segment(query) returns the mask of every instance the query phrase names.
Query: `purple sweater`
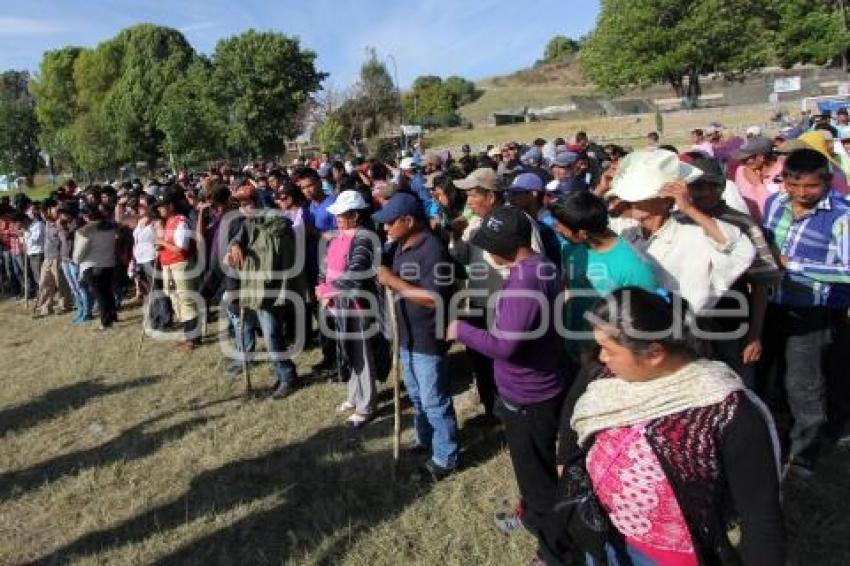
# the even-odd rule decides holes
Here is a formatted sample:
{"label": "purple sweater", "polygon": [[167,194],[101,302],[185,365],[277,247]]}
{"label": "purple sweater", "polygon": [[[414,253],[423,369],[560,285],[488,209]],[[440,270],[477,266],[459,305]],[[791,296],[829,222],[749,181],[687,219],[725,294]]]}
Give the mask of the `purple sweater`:
{"label": "purple sweater", "polygon": [[[494,359],[494,375],[499,394],[510,402],[523,405],[550,400],[563,390],[565,383],[564,371],[558,367],[563,342],[558,336],[552,315],[556,298],[560,290],[559,278],[555,267],[541,255],[536,255],[515,265],[502,286],[502,291],[497,303],[494,327],[500,331],[497,336],[487,330],[478,329],[464,322],[459,323],[457,339],[466,346]],[[541,311],[546,311],[543,315],[546,329],[539,337],[523,338],[515,334],[538,330],[541,325]],[[516,296],[515,291],[530,292],[538,296]]]}

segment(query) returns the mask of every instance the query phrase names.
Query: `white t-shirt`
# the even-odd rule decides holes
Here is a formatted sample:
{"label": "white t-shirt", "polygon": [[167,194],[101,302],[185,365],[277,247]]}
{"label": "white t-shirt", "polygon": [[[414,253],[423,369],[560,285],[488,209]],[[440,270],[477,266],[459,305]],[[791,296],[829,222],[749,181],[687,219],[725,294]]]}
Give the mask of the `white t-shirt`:
{"label": "white t-shirt", "polygon": [[157,232],[154,224],[148,221],[144,226],[141,222],[134,228],[134,244],[133,253],[134,259],[138,264],[152,262],[156,259],[157,252],[156,248]]}

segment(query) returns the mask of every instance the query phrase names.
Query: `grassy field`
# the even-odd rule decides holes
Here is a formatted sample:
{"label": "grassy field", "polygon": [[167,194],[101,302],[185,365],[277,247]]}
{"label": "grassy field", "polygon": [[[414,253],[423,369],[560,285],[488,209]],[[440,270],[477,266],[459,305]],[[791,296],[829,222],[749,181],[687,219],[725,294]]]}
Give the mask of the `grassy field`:
{"label": "grassy field", "polygon": [[[426,137],[429,147],[457,147],[464,143],[479,145],[503,143],[509,141],[531,142],[536,137],[551,139],[560,136],[570,140],[578,130],[586,131],[597,142],[627,144],[639,148],[645,146],[645,134],[656,129],[655,114],[636,114],[616,117],[594,117],[546,121],[500,126],[484,126],[472,129],[450,129],[431,132]],[[663,118],[664,124],[663,143],[684,144],[689,138],[689,132],[695,128],[705,128],[710,122],[717,121],[738,134],[742,134],[749,125],[760,125],[769,132],[777,128],[770,125],[769,120],[773,107],[768,104],[712,108],[664,113]],[[787,105],[785,109],[794,113],[795,106]]]}
{"label": "grassy field", "polygon": [[[212,341],[190,355],[173,353],[167,344],[147,339],[137,360],[140,310],[123,311],[116,329],[107,335],[69,325],[68,315],[32,321],[21,306],[5,300],[0,305],[4,329],[0,341],[0,357],[4,366],[0,383],[0,564],[347,564],[372,566],[402,564],[525,564],[530,559],[534,544],[525,532],[506,538],[493,529],[492,515],[517,494],[508,458],[494,434],[470,425],[471,408],[460,408],[463,471],[436,486],[423,486],[411,477],[416,462],[404,461],[398,478],[393,477],[391,456],[392,411],[387,387],[381,391],[378,420],[359,433],[347,432],[333,409],[344,397],[342,384],[308,381],[286,400],[245,399],[242,383],[225,378],[219,345]],[[791,485],[785,494],[793,564],[847,564],[850,556],[848,452],[830,455],[812,486]],[[452,382],[458,393],[467,390],[470,378],[459,356],[453,355]],[[272,381],[268,366],[254,369],[254,383],[263,385]],[[314,349],[296,359],[301,372],[318,357]],[[405,439],[411,430],[409,408],[405,413]]]}

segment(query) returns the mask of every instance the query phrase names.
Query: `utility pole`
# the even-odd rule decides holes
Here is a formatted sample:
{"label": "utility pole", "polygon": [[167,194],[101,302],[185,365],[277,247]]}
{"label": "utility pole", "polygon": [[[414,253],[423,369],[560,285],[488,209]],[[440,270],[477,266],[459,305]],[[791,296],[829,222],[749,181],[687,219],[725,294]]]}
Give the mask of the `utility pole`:
{"label": "utility pole", "polygon": [[402,96],[398,79],[397,66],[396,60],[392,54],[388,54],[387,57],[393,64],[394,75],[394,80],[398,95],[399,109],[399,124],[400,146],[400,151],[404,150],[406,145],[403,130],[404,119],[403,112]]}

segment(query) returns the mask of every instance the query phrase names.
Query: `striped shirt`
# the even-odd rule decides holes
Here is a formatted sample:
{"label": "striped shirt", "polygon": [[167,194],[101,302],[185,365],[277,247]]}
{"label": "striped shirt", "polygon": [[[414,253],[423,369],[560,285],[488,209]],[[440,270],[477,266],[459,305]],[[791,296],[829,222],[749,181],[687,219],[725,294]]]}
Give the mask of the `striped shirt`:
{"label": "striped shirt", "polygon": [[791,199],[783,192],[771,196],[766,203],[764,221],[765,232],[769,241],[779,254],[787,258],[786,270],[781,283],[771,298],[772,302],[783,305],[801,307],[824,306],[831,308],[845,308],[850,305],[850,203],[842,199],[837,193],[831,192],[824,196],[815,207],[798,218],[794,218]]}

